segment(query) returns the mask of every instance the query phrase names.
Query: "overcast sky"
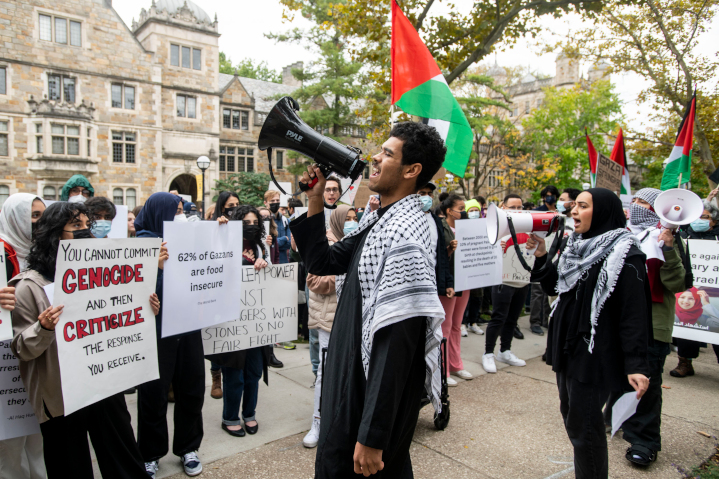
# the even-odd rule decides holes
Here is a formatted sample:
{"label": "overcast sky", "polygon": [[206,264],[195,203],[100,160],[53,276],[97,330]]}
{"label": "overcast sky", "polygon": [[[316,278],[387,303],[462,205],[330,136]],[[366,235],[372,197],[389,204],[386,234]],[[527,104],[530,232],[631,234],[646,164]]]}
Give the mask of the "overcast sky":
{"label": "overcast sky", "polygon": [[[296,27],[308,27],[310,23],[299,16],[291,24],[283,23],[282,16],[283,9],[278,0],[204,0],[195,2],[213,18],[217,14],[221,36],[219,40],[220,50],[226,53],[235,63],[244,58],[266,61],[271,68],[278,70],[299,60],[306,62],[312,61],[314,55],[301,46],[290,44],[276,44],[262,35],[268,32],[281,32]],[[555,74],[555,54],[538,55],[535,40],[525,40],[497,53],[499,65],[508,66],[522,65],[551,76]],[[640,127],[650,110],[650,106],[637,105],[636,96],[647,84],[635,75],[622,74],[611,76],[625,104],[624,111],[632,127]],[[133,18],[138,19],[141,8],[149,8],[152,0],[116,0],[112,5],[129,27]],[[543,30],[557,34],[566,33],[571,27],[577,29],[577,18],[556,19],[546,16],[542,21]],[[474,0],[455,0],[458,10],[470,10]],[[434,15],[440,15],[447,9],[446,4],[439,1],[432,10]],[[716,42],[702,42],[704,47],[716,54]],[[707,36],[716,36],[719,29],[715,28]],[[589,65],[582,65],[582,71],[586,74]],[[493,54],[489,62],[494,62]]]}

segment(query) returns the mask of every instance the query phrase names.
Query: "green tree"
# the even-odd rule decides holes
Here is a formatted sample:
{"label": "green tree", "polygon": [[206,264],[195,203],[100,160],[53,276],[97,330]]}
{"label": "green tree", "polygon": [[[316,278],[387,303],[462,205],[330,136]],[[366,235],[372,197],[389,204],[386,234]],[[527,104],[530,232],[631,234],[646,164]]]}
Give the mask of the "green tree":
{"label": "green tree", "polygon": [[[621,112],[621,103],[617,94],[609,81],[604,80],[595,82],[590,85],[577,85],[568,89],[557,89],[553,87],[544,89],[545,96],[541,105],[522,121],[523,132],[519,141],[518,149],[529,155],[534,168],[538,174],[548,174],[558,188],[574,187],[578,188],[589,179],[589,169],[585,136],[585,127],[589,132],[598,151],[608,154],[613,145],[615,132],[624,119]],[[605,141],[596,141],[602,134]]]}
{"label": "green tree", "polygon": [[[263,197],[268,185],[270,181],[270,176],[264,173],[246,172],[239,172],[228,176],[225,180],[215,180],[215,186],[211,189],[218,192],[225,191],[231,191],[236,193],[239,198],[240,204],[246,204],[254,206],[261,206],[263,203]],[[215,194],[212,201],[216,202],[219,195]]]}
{"label": "green tree", "polygon": [[236,75],[243,77],[273,82],[278,83],[282,83],[282,74],[278,71],[271,69],[265,61],[256,62],[249,58],[245,58],[233,66],[231,59],[223,52],[219,52],[219,57],[220,67],[219,69],[220,73]]}

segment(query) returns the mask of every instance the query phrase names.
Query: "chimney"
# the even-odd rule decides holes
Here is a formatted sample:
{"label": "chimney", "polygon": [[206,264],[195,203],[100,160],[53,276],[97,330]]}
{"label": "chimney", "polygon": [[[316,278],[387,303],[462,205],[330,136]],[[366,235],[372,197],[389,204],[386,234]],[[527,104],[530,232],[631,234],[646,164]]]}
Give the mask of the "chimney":
{"label": "chimney", "polygon": [[302,88],[302,82],[294,77],[292,74],[292,70],[295,69],[303,70],[303,62],[301,61],[296,62],[296,63],[286,66],[282,69],[282,84],[295,87]]}

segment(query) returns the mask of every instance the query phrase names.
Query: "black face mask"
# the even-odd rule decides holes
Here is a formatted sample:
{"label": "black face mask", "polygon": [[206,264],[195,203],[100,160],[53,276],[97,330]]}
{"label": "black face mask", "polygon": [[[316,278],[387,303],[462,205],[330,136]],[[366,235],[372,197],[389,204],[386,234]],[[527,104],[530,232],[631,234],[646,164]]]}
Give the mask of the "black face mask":
{"label": "black face mask", "polygon": [[545,203],[549,205],[552,205],[556,203],[557,199],[556,197],[550,195],[545,197]]}
{"label": "black face mask", "polygon": [[260,233],[260,225],[243,225],[243,238],[247,240],[256,240]]}
{"label": "black face mask", "polygon": [[82,229],[80,230],[74,230],[73,233],[73,238],[76,239],[90,239],[95,237],[91,234],[91,229]]}
{"label": "black face mask", "polygon": [[275,214],[279,211],[280,205],[279,203],[270,203],[269,206],[270,211],[274,214]]}
{"label": "black face mask", "polygon": [[462,211],[460,214],[460,219],[468,219],[468,215],[466,211]]}
{"label": "black face mask", "polygon": [[222,215],[229,219],[231,219],[234,214],[235,210],[236,212],[237,207],[233,207],[229,208],[225,208]]}

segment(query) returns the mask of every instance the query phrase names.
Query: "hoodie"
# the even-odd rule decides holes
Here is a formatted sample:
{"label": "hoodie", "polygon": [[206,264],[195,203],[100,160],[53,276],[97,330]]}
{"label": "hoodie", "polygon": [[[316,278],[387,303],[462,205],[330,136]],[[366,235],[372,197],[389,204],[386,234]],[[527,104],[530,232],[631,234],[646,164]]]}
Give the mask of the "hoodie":
{"label": "hoodie", "polygon": [[61,193],[60,201],[68,201],[69,195],[70,190],[76,187],[82,187],[88,189],[90,192],[90,196],[93,197],[94,195],[94,189],[88,179],[82,175],[78,174],[71,177],[65,184],[62,188]]}

